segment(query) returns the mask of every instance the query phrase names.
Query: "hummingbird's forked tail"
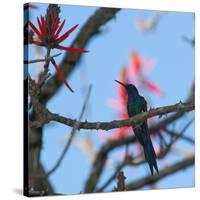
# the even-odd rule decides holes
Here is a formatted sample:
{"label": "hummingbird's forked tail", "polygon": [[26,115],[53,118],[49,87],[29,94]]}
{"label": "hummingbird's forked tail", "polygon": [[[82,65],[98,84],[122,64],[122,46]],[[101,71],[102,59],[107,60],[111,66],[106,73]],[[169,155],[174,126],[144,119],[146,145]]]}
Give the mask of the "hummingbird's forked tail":
{"label": "hummingbird's forked tail", "polygon": [[149,165],[151,172],[152,176],[153,174],[153,168],[155,169],[157,173],[159,173],[156,160],[156,155],[153,147],[152,142],[150,138],[151,137],[146,137],[148,138],[144,144],[143,149],[144,147],[144,152],[145,158]]}

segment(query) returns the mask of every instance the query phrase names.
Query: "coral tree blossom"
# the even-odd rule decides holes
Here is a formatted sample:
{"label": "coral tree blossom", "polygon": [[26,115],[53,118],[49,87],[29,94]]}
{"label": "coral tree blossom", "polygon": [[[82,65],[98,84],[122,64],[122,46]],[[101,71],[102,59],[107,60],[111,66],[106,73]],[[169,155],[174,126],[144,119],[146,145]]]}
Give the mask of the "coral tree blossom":
{"label": "coral tree blossom", "polygon": [[[28,24],[34,32],[36,36],[36,38],[31,41],[33,44],[46,47],[49,51],[52,49],[57,48],[57,49],[69,51],[73,53],[85,53],[89,51],[72,47],[68,47],[60,45],[60,43],[64,41],[78,26],[78,24],[72,27],[64,33],[62,35],[60,34],[64,26],[65,22],[65,20],[63,20],[61,24],[60,21],[59,15],[60,11],[60,7],[56,4],[50,4],[47,10],[47,14],[44,16],[37,17],[37,21],[38,27],[37,27],[30,21],[29,20]],[[72,93],[73,91],[67,82],[66,82],[64,77],[61,71],[57,65],[54,60],[54,62],[52,62],[56,70],[59,77],[69,89]]]}
{"label": "coral tree blossom", "polygon": [[63,50],[65,50],[76,53],[80,53],[89,52],[86,50],[79,49],[77,48],[73,48],[62,46],[59,44],[62,42],[78,27],[78,24],[77,24],[60,36],[60,33],[63,28],[64,24],[65,24],[65,20],[64,19],[60,25],[60,19],[58,15],[54,18],[48,15],[44,16],[37,17],[38,29],[30,20],[29,23],[30,27],[31,27],[38,38],[37,40],[33,40],[33,43],[40,46],[44,46],[51,49],[55,48]]}

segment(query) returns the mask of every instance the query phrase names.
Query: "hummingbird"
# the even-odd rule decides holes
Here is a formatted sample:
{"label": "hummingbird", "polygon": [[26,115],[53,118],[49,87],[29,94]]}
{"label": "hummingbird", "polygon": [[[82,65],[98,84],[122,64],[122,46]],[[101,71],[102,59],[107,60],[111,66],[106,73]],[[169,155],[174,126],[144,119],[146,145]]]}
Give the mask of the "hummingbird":
{"label": "hummingbird", "polygon": [[[142,124],[135,127],[132,127],[136,137],[139,142],[142,146],[144,151],[145,160],[146,160],[150,168],[151,173],[153,176],[153,174],[154,168],[158,174],[159,173],[156,160],[156,154],[154,150],[152,142],[150,136],[148,132],[148,127],[147,120],[145,120]],[[117,80],[114,80],[118,83],[124,87],[127,93],[128,97],[127,104],[127,108],[128,116],[131,117],[132,117],[137,114],[142,112],[146,112],[147,110],[147,103],[144,97],[140,95],[136,87],[132,84],[126,84],[121,82]]]}

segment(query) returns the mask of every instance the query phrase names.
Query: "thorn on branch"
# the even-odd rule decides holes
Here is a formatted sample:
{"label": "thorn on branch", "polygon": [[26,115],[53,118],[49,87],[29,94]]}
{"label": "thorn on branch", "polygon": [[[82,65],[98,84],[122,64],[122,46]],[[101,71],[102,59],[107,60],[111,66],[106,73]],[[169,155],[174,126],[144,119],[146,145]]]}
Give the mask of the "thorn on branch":
{"label": "thorn on branch", "polygon": [[167,117],[167,114],[162,114],[158,116],[158,119],[160,119],[164,116]]}

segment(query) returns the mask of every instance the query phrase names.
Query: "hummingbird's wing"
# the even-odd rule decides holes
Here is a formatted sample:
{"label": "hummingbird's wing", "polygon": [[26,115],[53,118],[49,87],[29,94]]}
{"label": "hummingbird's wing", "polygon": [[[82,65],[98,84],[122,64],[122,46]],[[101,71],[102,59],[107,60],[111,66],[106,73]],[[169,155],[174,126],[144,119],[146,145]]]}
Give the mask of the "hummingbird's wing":
{"label": "hummingbird's wing", "polygon": [[146,112],[147,110],[147,103],[144,97],[141,96],[141,101],[142,107],[142,111]]}
{"label": "hummingbird's wing", "polygon": [[[148,111],[147,110],[147,103],[144,97],[140,96],[140,100],[143,113],[144,112]],[[147,131],[148,127],[147,125],[147,121],[146,119],[142,125],[142,128],[146,129]]]}

